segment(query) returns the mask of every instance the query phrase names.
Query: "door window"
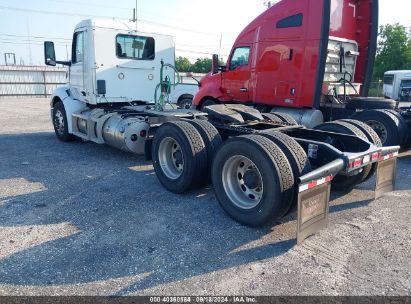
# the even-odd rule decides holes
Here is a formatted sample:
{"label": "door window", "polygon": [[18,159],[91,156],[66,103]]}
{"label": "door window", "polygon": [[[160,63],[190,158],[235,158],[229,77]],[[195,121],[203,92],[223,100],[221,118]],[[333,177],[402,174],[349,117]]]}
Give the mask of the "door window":
{"label": "door window", "polygon": [[138,60],[154,60],[155,56],[155,42],[154,38],[150,37],[139,36],[129,35],[117,35],[116,40],[116,53],[117,57],[122,58]]}
{"label": "door window", "polygon": [[74,64],[83,62],[84,56],[84,32],[78,32],[74,34],[74,37],[73,42],[74,40],[72,55],[72,63]]}
{"label": "door window", "polygon": [[230,70],[234,70],[238,67],[244,65],[248,65],[249,61],[250,48],[248,47],[239,47],[234,50],[230,63],[230,67],[229,68]]}

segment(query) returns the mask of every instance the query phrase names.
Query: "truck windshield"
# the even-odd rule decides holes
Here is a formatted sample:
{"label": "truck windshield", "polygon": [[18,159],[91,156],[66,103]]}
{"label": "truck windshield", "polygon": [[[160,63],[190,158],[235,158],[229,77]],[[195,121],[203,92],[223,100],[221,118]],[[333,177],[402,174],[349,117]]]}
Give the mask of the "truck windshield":
{"label": "truck windshield", "polygon": [[127,35],[119,34],[116,38],[116,53],[117,57],[122,58],[128,59],[143,60],[154,60],[155,56],[155,42],[154,38],[141,36]]}
{"label": "truck windshield", "polygon": [[402,88],[411,88],[411,80],[402,80],[400,86]]}

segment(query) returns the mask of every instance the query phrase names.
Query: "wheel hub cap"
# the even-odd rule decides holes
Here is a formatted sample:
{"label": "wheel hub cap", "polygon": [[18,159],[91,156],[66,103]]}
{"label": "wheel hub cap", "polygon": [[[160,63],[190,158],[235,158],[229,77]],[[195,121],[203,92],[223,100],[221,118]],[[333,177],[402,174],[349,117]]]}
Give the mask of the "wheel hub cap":
{"label": "wheel hub cap", "polygon": [[388,132],[385,125],[378,121],[371,120],[366,122],[377,134],[380,138],[383,145],[384,145],[388,138]]}
{"label": "wheel hub cap", "polygon": [[260,172],[256,166],[248,157],[237,155],[228,159],[223,168],[222,175],[223,186],[227,195],[235,206],[242,209],[251,209],[257,206],[261,201],[263,194],[263,180]]}
{"label": "wheel hub cap", "polygon": [[257,173],[254,171],[249,170],[247,171],[246,171],[243,178],[244,180],[244,185],[249,188],[252,189],[253,189],[257,188],[259,180],[258,179],[258,173]]}
{"label": "wheel hub cap", "polygon": [[159,163],[161,167],[164,174],[170,179],[176,180],[180,177],[183,171],[184,167],[184,158],[183,153],[180,146],[176,140],[170,137],[168,137],[163,139],[160,143],[159,147],[158,154]]}

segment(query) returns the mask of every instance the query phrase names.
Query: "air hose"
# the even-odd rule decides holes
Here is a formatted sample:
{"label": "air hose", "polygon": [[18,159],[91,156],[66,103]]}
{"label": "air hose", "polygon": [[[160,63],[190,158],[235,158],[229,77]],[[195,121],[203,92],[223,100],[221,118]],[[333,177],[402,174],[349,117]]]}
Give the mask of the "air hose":
{"label": "air hose", "polygon": [[[163,111],[166,103],[170,103],[169,98],[172,89],[174,89],[177,85],[181,83],[181,78],[177,70],[173,65],[169,64],[165,64],[163,60],[161,60],[160,79],[160,83],[158,83],[155,89],[154,97],[155,103],[155,109],[159,111]],[[163,77],[164,75],[164,68],[171,68],[177,76],[177,81],[172,82],[169,76]],[[157,93],[160,88],[160,95],[159,97]]]}
{"label": "air hose", "polygon": [[[344,88],[344,97],[343,102],[346,102],[347,100],[347,96],[346,92],[347,88],[347,84],[351,87],[352,87],[356,94],[357,95],[358,95],[358,91],[357,90],[352,83],[352,76],[349,72],[345,71],[344,74],[344,76],[338,81],[343,84]],[[346,76],[348,75],[349,76],[349,80],[347,80]]]}
{"label": "air hose", "polygon": [[[353,88],[357,95],[358,95],[358,92],[352,83],[352,81],[353,75],[346,71],[345,53],[345,49],[341,44],[339,53],[340,61],[339,59],[340,65],[340,73],[342,73],[343,73],[343,76],[339,81],[339,82],[343,84],[344,89],[343,102],[347,102],[347,93],[346,95],[347,88],[347,84],[348,84]],[[347,75],[349,76],[349,80],[347,80]],[[344,70],[344,74],[343,72],[343,68]]]}

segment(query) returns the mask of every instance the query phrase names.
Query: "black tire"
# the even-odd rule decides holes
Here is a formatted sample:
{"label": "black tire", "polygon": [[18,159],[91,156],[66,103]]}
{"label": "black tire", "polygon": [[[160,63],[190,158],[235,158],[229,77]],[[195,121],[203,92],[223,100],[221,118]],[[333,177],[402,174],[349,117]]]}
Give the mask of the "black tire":
{"label": "black tire", "polygon": [[[261,135],[267,138],[274,142],[284,153],[288,160],[291,166],[293,173],[295,181],[295,185],[298,185],[298,178],[307,173],[311,171],[311,165],[307,156],[303,148],[299,145],[297,141],[283,133],[272,131]],[[295,187],[295,192],[293,195],[292,203],[287,213],[288,214],[296,210],[298,203],[298,187]]]}
{"label": "black tire", "polygon": [[[291,167],[285,155],[278,146],[268,139],[259,135],[247,135],[232,138],[225,142],[216,154],[212,167],[212,181],[216,196],[221,206],[226,212],[230,216],[237,221],[245,225],[254,227],[264,225],[276,219],[280,218],[289,210],[294,189],[294,178]],[[243,208],[238,205],[235,195],[230,195],[230,190],[225,190],[230,184],[224,176],[228,172],[227,167],[237,158],[246,158],[254,163],[262,180],[262,186],[263,192],[259,201],[252,208]],[[233,176],[233,180],[242,178],[233,169],[233,175],[228,174],[225,176]],[[243,177],[245,181],[245,173]]]}
{"label": "black tire", "polygon": [[207,154],[207,171],[208,173],[206,179],[204,179],[204,182],[209,184],[211,181],[211,172],[212,162],[218,149],[222,146],[222,140],[221,136],[216,128],[209,122],[205,120],[196,119],[194,120],[189,120],[188,122],[195,127],[200,134],[204,142]]}
{"label": "black tire", "polygon": [[372,127],[379,136],[381,140],[383,146],[394,146],[401,145],[404,136],[401,125],[400,120],[396,116],[391,113],[387,112],[383,110],[369,110],[356,113],[352,118],[363,122]]}
{"label": "black tire", "polygon": [[347,104],[347,108],[352,109],[366,110],[375,109],[393,109],[397,106],[397,102],[395,100],[383,98],[371,97],[353,97]]}
{"label": "black tire", "polygon": [[[334,178],[331,184],[332,190],[341,191],[349,191],[353,189],[356,185],[361,183],[370,173],[372,169],[372,165],[367,165],[369,166],[364,167],[362,171],[352,176],[338,175]],[[347,122],[341,121],[333,121],[318,126],[313,129],[350,135],[354,135],[363,139],[368,140],[367,136],[360,129],[353,125]]]}
{"label": "black tire", "polygon": [[327,131],[332,132],[350,135],[355,135],[367,140],[368,140],[366,135],[359,129],[355,126],[347,122],[345,122],[341,120],[337,120],[337,121],[328,122],[317,126],[313,129],[318,130]]}
{"label": "black tire", "polygon": [[284,121],[277,116],[272,113],[261,113],[261,114],[265,119],[270,121],[271,122],[280,124]]}
{"label": "black tire", "polygon": [[61,101],[59,101],[54,104],[53,111],[53,125],[55,133],[58,139],[64,142],[68,142],[73,141],[77,138],[76,137],[68,132],[68,125],[67,116],[64,105]]}
{"label": "black tire", "polygon": [[372,143],[378,147],[382,147],[382,143],[381,140],[376,132],[369,126],[365,123],[358,120],[350,119],[343,119],[338,121],[341,121],[346,122],[351,124],[358,128],[366,135],[368,140]]}
{"label": "black tire", "polygon": [[408,135],[408,125],[406,121],[402,116],[402,115],[395,110],[391,109],[384,109],[383,111],[390,113],[396,117],[399,121],[400,129],[400,134],[402,134],[402,139],[401,146],[402,146],[406,145],[409,136]]}
{"label": "black tire", "polygon": [[291,125],[298,125],[297,121],[291,116],[290,115],[285,113],[271,112],[271,114],[273,114],[279,118],[284,122]]}
{"label": "black tire", "polygon": [[[341,121],[343,121],[347,122],[355,126],[361,130],[367,137],[369,141],[378,147],[382,147],[382,143],[377,133],[369,126],[361,121],[349,119],[345,119]],[[364,176],[362,182],[364,182],[370,179],[375,173],[377,168],[377,164],[372,164],[370,169],[368,175]]]}
{"label": "black tire", "polygon": [[183,99],[178,102],[178,107],[181,109],[190,109],[192,105],[192,99],[186,98]]}
{"label": "black tire", "polygon": [[260,105],[256,105],[255,108],[257,110],[261,113],[267,113],[271,112],[272,108],[271,106],[264,105],[258,104]]}
{"label": "black tire", "polygon": [[[157,177],[162,185],[171,192],[178,193],[183,193],[199,187],[204,184],[207,174],[207,155],[204,142],[200,134],[193,125],[184,121],[164,123],[155,133],[152,146],[152,156],[153,164]],[[170,172],[174,170],[170,169],[167,173],[162,167],[167,168],[164,165],[170,157],[168,157],[167,145],[175,141],[180,148],[174,153],[170,152],[175,158],[179,158],[179,162],[183,161],[183,168],[179,173],[171,172],[175,175],[173,177]],[[174,171],[179,171],[175,167]],[[180,156],[176,156],[177,152]],[[161,154],[166,156],[159,156]]]}
{"label": "black tire", "polygon": [[201,103],[200,110],[200,111],[204,112],[205,107],[217,104],[215,100],[211,99],[207,99],[205,100]]}

